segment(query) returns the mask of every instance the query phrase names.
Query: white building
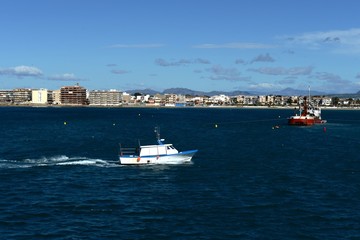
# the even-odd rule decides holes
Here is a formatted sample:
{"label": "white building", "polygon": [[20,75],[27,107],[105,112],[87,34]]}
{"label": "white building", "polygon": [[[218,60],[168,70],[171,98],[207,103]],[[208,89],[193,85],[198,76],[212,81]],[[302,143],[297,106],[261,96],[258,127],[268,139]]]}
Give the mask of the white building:
{"label": "white building", "polygon": [[323,106],[330,106],[332,103],[332,99],[329,97],[323,97],[321,101]]}
{"label": "white building", "polygon": [[220,95],[216,95],[209,98],[209,102],[217,104],[221,104],[228,103],[230,100],[231,99],[227,96],[222,94]]}
{"label": "white building", "polygon": [[35,104],[47,104],[48,102],[48,90],[46,89],[34,89],[36,90],[32,90],[32,103]]}

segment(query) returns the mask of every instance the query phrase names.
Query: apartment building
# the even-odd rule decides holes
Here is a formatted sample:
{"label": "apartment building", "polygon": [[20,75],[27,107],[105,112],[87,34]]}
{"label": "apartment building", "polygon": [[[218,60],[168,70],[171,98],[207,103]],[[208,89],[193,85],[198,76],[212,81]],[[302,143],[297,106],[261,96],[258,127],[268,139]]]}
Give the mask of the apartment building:
{"label": "apartment building", "polygon": [[69,86],[61,87],[60,92],[60,98],[61,104],[68,105],[85,105],[87,104],[86,89],[78,85],[74,85],[76,86]]}
{"label": "apartment building", "polygon": [[31,89],[19,88],[13,90],[13,103],[16,104],[29,104],[31,102],[32,96],[32,91]]}
{"label": "apartment building", "polygon": [[37,90],[32,90],[32,101],[30,101],[34,104],[47,104],[48,102],[48,90],[46,89],[35,89]]}
{"label": "apartment building", "polygon": [[116,90],[103,91],[99,90],[94,90],[89,92],[89,104],[92,105],[120,105],[121,101],[121,92],[120,92]]}
{"label": "apartment building", "polygon": [[0,90],[0,103],[3,104],[8,104],[13,102],[13,90]]}

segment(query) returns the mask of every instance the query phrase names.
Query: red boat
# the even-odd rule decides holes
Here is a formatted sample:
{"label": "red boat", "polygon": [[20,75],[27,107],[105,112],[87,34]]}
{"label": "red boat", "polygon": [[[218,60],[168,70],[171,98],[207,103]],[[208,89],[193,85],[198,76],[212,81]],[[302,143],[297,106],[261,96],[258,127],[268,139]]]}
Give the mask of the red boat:
{"label": "red boat", "polygon": [[288,118],[288,124],[290,125],[305,126],[310,126],[315,124],[319,124],[326,123],[326,120],[322,120],[321,117],[321,109],[318,107],[314,107],[314,106],[311,102],[307,103],[307,100],[304,96],[303,107],[301,110],[301,105],[299,109],[300,113],[299,115],[297,114]]}

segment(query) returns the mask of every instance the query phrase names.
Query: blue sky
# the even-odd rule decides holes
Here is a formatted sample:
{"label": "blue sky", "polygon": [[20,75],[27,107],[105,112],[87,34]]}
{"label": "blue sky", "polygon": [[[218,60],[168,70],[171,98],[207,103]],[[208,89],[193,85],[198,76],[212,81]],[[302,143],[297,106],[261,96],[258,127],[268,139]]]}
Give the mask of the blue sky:
{"label": "blue sky", "polygon": [[220,90],[225,91],[241,90],[246,91],[277,91],[288,87],[304,90],[310,85],[311,89],[331,93],[352,93],[360,91],[360,2],[356,0],[217,0],[64,0],[1,0],[0,5],[0,89],[11,89],[20,87],[57,89],[63,86],[78,84],[89,89],[113,89],[124,90],[149,88],[159,90],[175,87],[182,87],[202,91]]}

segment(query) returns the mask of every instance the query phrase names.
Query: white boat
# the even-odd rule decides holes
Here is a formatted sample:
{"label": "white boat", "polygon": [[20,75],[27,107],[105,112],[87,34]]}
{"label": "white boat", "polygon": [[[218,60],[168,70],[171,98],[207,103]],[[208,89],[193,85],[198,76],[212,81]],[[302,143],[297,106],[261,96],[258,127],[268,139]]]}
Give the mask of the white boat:
{"label": "white boat", "polygon": [[176,164],[190,162],[192,158],[198,150],[180,151],[180,152],[171,144],[165,144],[163,139],[160,138],[160,129],[155,127],[155,132],[157,136],[157,140],[158,144],[154,145],[140,145],[136,148],[125,148],[120,145],[120,154],[119,159],[121,164],[129,165],[152,164]]}

